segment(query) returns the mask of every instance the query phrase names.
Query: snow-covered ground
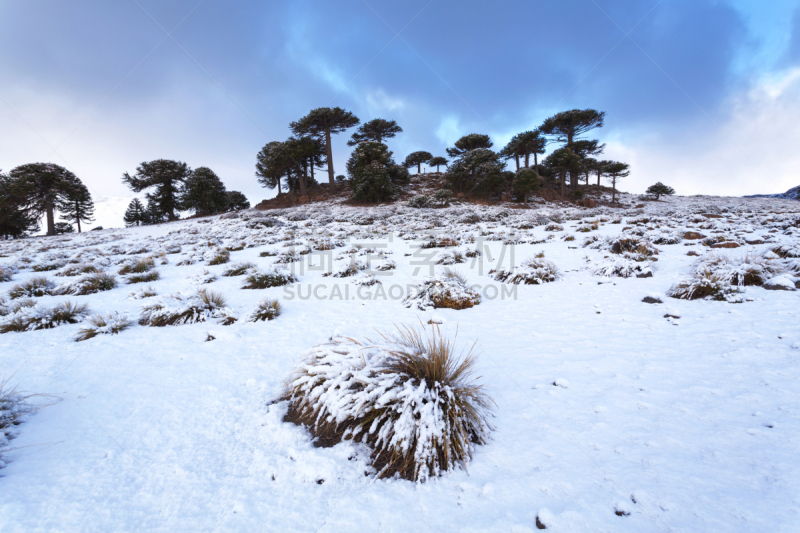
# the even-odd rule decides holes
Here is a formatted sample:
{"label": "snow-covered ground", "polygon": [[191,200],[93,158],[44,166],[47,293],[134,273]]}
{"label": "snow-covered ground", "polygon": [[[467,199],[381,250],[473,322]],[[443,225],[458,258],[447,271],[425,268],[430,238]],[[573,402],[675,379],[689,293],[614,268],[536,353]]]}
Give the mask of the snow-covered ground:
{"label": "snow-covered ground", "polygon": [[[321,204],[275,212],[253,212],[160,225],[0,243],[0,263],[14,278],[0,284],[8,321],[13,315],[9,293],[15,285],[42,274],[61,285],[81,278],[55,275],[72,266],[89,264],[118,276],[118,288],[93,294],[34,298],[44,308],[66,300],[88,304],[93,313],[127,312],[134,324],[120,333],[74,342],[82,324],[0,335],[0,373],[24,391],[49,395],[30,400],[48,404],[19,425],[0,471],[0,531],[536,531],[538,522],[553,531],[786,531],[800,531],[800,291],[744,287],[720,301],[676,299],[664,296],[674,284],[691,276],[701,258],[718,253],[735,260],[758,254],[787,290],[800,276],[795,252],[800,248],[800,203],[786,200],[690,197],[619,209],[581,209],[542,205],[530,210],[462,205],[443,209],[412,209],[400,205],[367,209]],[[496,405],[490,443],[478,447],[469,467],[420,484],[368,476],[368,453],[358,444],[315,449],[307,430],[282,421],[287,403],[275,402],[300,355],[336,334],[362,339],[401,325],[425,327],[431,318],[463,347],[476,343],[478,376]],[[193,295],[201,287],[224,295],[229,310],[198,323],[161,327],[138,325],[142,306],[175,293]],[[447,268],[461,272],[483,299],[474,308],[422,310],[401,300],[409,287]],[[300,279],[292,286],[242,290],[245,276],[222,276],[234,263],[251,262],[266,272],[293,249],[301,261],[281,264]],[[508,285],[488,273],[518,265],[540,253],[560,271],[553,283]],[[118,271],[134,258],[154,257],[158,281],[128,285]],[[657,256],[612,254],[613,241],[623,234],[656,243]],[[265,297],[279,299],[283,311],[275,320],[250,322],[245,318]],[[710,241],[682,239],[687,230],[740,247],[711,249]],[[227,264],[208,265],[224,246],[232,249]],[[372,266],[372,271],[344,277],[350,264]],[[136,299],[128,294],[149,286],[159,295]],[[596,275],[616,272],[633,274],[628,278]],[[451,247],[420,248],[431,241]],[[220,323],[229,316],[239,317],[231,326]],[[664,303],[643,303],[648,294]]]}

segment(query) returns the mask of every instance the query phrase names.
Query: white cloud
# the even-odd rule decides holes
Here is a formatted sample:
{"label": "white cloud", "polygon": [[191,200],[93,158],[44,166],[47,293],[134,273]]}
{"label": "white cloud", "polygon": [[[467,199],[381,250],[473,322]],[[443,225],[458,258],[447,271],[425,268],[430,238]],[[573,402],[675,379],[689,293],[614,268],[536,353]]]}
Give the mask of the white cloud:
{"label": "white cloud", "polygon": [[442,119],[439,127],[436,132],[437,138],[446,145],[451,146],[463,135],[459,126],[458,118],[454,116],[448,116]]}

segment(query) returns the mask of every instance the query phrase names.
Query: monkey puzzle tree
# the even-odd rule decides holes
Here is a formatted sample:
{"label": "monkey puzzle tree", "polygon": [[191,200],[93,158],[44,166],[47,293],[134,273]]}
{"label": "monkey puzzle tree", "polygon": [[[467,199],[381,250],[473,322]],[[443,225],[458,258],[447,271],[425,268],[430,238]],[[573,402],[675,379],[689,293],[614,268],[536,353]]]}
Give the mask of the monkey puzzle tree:
{"label": "monkey puzzle tree", "polygon": [[137,169],[136,174],[132,176],[125,172],[122,179],[133,191],[138,193],[145,189],[155,188],[152,193],[148,192],[145,196],[148,200],[148,210],[151,206],[154,213],[158,213],[159,222],[165,217],[170,221],[179,220],[176,211],[181,207],[181,198],[185,181],[191,177],[191,170],[185,163],[171,160],[160,159],[148,162],[143,162]]}
{"label": "monkey puzzle tree", "polygon": [[352,113],[341,108],[319,108],[312,110],[309,114],[297,121],[291,123],[290,128],[295,135],[302,136],[324,137],[324,143],[326,151],[329,180],[331,188],[335,187],[333,159],[331,144],[331,135],[340,133],[359,124],[359,119]]}
{"label": "monkey puzzle tree", "polygon": [[481,148],[484,149],[488,149],[492,148],[493,144],[488,135],[472,133],[462,137],[456,141],[454,147],[446,149],[447,154],[451,157],[458,157],[472,150]]}
{"label": "monkey puzzle tree", "polygon": [[199,167],[193,171],[186,180],[182,200],[183,209],[194,211],[196,215],[205,216],[225,211],[227,207],[227,191],[219,177],[209,167]]}
{"label": "monkey puzzle tree", "polygon": [[616,201],[616,185],[618,180],[629,176],[629,164],[613,161],[608,164],[606,170],[608,179],[612,184],[612,203]]}
{"label": "monkey puzzle tree", "polygon": [[[541,133],[553,137],[556,142],[564,143],[564,147],[579,155],[580,145],[576,145],[577,138],[589,131],[603,126],[605,113],[590,109],[581,110],[574,109],[559,113],[546,119],[539,129]],[[578,181],[578,174],[569,170],[571,186],[576,186]]]}
{"label": "monkey puzzle tree", "polygon": [[144,206],[138,198],[134,198],[129,204],[123,217],[126,227],[146,225],[148,222],[148,217]]}
{"label": "monkey puzzle tree", "polygon": [[597,177],[597,186],[600,187],[601,183],[601,178],[607,174],[607,170],[608,165],[612,163],[612,161],[606,160],[600,160],[589,158],[583,162],[587,167],[590,172],[594,172]]}
{"label": "monkey puzzle tree", "polygon": [[392,153],[385,144],[374,142],[362,142],[354,150],[347,162],[347,170],[350,177],[353,200],[367,202],[380,202],[389,200],[396,196],[397,190],[396,181],[402,181],[402,170],[406,176],[408,172],[396,165],[392,158]]}
{"label": "monkey puzzle tree", "polygon": [[264,187],[270,189],[278,188],[278,196],[282,195],[281,181],[286,174],[286,169],[284,168],[283,143],[278,141],[273,141],[264,146],[257,155],[256,170],[255,174],[260,184]]}
{"label": "monkey puzzle tree", "polygon": [[46,215],[48,235],[55,235],[55,211],[67,198],[84,184],[70,171],[53,163],[33,163],[19,166],[11,170],[9,174],[12,195],[20,201],[22,209],[38,216]]}
{"label": "monkey puzzle tree", "polygon": [[229,191],[226,193],[227,201],[227,211],[238,211],[248,209],[250,208],[250,203],[246,196],[239,191]]}
{"label": "monkey puzzle tree", "polygon": [[424,151],[417,151],[408,155],[404,161],[402,165],[406,168],[411,168],[416,165],[419,175],[421,172],[421,164],[425,163],[429,163],[432,157],[433,157],[431,153]]}
{"label": "monkey puzzle tree", "polygon": [[439,167],[442,165],[447,165],[449,161],[445,158],[440,156],[434,156],[436,157],[432,157],[428,162],[428,165],[432,167],[435,166],[436,168],[436,172],[439,173]]}
{"label": "monkey puzzle tree", "polygon": [[577,175],[580,171],[582,162],[580,157],[564,146],[553,152],[545,159],[544,164],[552,171],[554,175],[559,177],[561,186],[560,190],[562,195],[566,195],[566,174],[568,173]]}
{"label": "monkey puzzle tree", "polygon": [[538,190],[541,185],[541,181],[537,172],[531,168],[527,167],[521,169],[515,174],[512,187],[513,195],[516,196],[518,201],[523,202],[527,202],[527,199],[531,192]]}
{"label": "monkey puzzle tree", "polygon": [[666,185],[658,181],[656,184],[650,186],[646,191],[646,193],[651,195],[655,195],[657,201],[659,200],[661,195],[671,195],[675,194],[675,190],[673,188]]}
{"label": "monkey puzzle tree", "polygon": [[17,196],[16,182],[9,176],[0,173],[0,237],[8,237],[17,238],[33,232],[39,230],[39,215],[34,211],[26,207],[24,198]]}
{"label": "monkey puzzle tree", "polygon": [[92,222],[94,219],[94,206],[91,195],[88,189],[82,182],[78,181],[69,193],[64,197],[59,200],[58,207],[62,219],[70,223],[76,223],[78,232],[81,233],[81,222]]}
{"label": "monkey puzzle tree", "polygon": [[376,118],[361,125],[352,136],[347,145],[353,146],[366,141],[382,143],[386,139],[395,137],[397,133],[400,133],[404,130],[393,120],[388,120]]}
{"label": "monkey puzzle tree", "polygon": [[469,193],[477,189],[493,191],[495,186],[499,183],[498,177],[503,171],[505,167],[498,154],[487,148],[477,148],[466,152],[451,164],[445,177],[453,191]]}
{"label": "monkey puzzle tree", "polygon": [[314,170],[316,166],[321,164],[323,160],[324,150],[321,140],[310,136],[297,138],[291,137],[284,142],[279,154],[282,152],[283,159],[281,163],[292,175],[289,179],[291,185],[295,183],[299,186],[301,196],[306,196],[308,185],[317,185],[314,176]]}

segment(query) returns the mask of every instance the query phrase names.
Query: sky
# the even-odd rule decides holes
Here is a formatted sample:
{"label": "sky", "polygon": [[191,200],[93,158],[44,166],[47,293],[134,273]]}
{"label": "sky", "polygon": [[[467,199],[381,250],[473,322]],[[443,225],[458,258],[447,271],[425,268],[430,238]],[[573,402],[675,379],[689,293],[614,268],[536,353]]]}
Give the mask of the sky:
{"label": "sky", "polygon": [[[464,133],[487,133],[499,149],[516,133],[537,127],[546,118],[562,110],[592,108],[607,112],[604,127],[589,134],[607,144],[603,158],[629,162],[632,172],[619,189],[639,194],[658,180],[672,186],[679,194],[738,195],[782,192],[800,184],[800,0],[560,0],[497,1],[415,0],[393,1],[366,0],[308,1],[134,0],[10,1],[0,1],[0,169],[7,171],[23,163],[50,161],[70,169],[87,184],[97,204],[97,223],[121,227],[121,215],[134,194],[120,181],[123,172],[133,172],[142,161],[164,158],[212,168],[231,190],[241,190],[254,204],[277,193],[261,187],[254,175],[256,155],[264,144],[289,137],[289,124],[314,108],[341,106],[365,121],[375,118],[395,119],[404,131],[388,143],[398,161],[417,149],[441,155]],[[334,138],[334,169],[339,175],[350,152],[348,131]]]}

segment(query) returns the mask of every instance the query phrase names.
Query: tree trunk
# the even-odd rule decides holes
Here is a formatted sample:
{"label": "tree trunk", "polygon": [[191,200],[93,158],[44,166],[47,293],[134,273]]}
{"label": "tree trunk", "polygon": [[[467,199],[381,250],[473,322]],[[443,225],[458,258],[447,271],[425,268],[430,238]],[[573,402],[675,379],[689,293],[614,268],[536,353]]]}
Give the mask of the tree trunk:
{"label": "tree trunk", "polygon": [[325,132],[326,138],[326,154],[328,159],[327,163],[329,179],[329,183],[332,190],[335,190],[334,169],[332,157],[331,138],[331,134],[330,127],[327,127]]}
{"label": "tree trunk", "polygon": [[81,219],[79,207],[79,202],[76,201],[76,218],[78,233],[81,233],[81,223],[80,225]]}
{"label": "tree trunk", "polygon": [[518,154],[515,154],[516,170],[519,171],[520,167],[520,163],[519,156]]}
{"label": "tree trunk", "polygon": [[561,194],[562,196],[566,196],[566,171],[562,170],[560,174],[561,176]]}
{"label": "tree trunk", "polygon": [[300,186],[300,190],[301,196],[306,196],[306,190],[307,168],[307,164],[304,160],[303,167],[303,172],[298,174],[298,181]]}
{"label": "tree trunk", "polygon": [[47,231],[47,235],[51,236],[55,235],[54,208],[52,200],[46,204]]}
{"label": "tree trunk", "polygon": [[533,153],[534,157],[534,163],[536,168],[535,169],[538,175],[539,171],[538,166],[538,162],[537,153],[535,152]]}
{"label": "tree trunk", "polygon": [[597,183],[598,189],[601,185],[600,181],[601,179],[601,173],[599,170],[597,173]]}
{"label": "tree trunk", "polygon": [[279,177],[277,181],[278,192],[278,196],[281,196],[282,192],[281,184],[282,178]]}
{"label": "tree trunk", "polygon": [[421,174],[421,163],[418,163],[418,175]]}
{"label": "tree trunk", "polygon": [[616,192],[616,176],[612,177],[612,203],[616,203],[616,198],[615,200]]}
{"label": "tree trunk", "polygon": [[529,158],[530,154],[531,153],[527,152],[525,154],[525,168],[529,168]]}
{"label": "tree trunk", "polygon": [[578,184],[579,174],[571,169],[570,174],[570,186],[574,188],[577,188]]}

